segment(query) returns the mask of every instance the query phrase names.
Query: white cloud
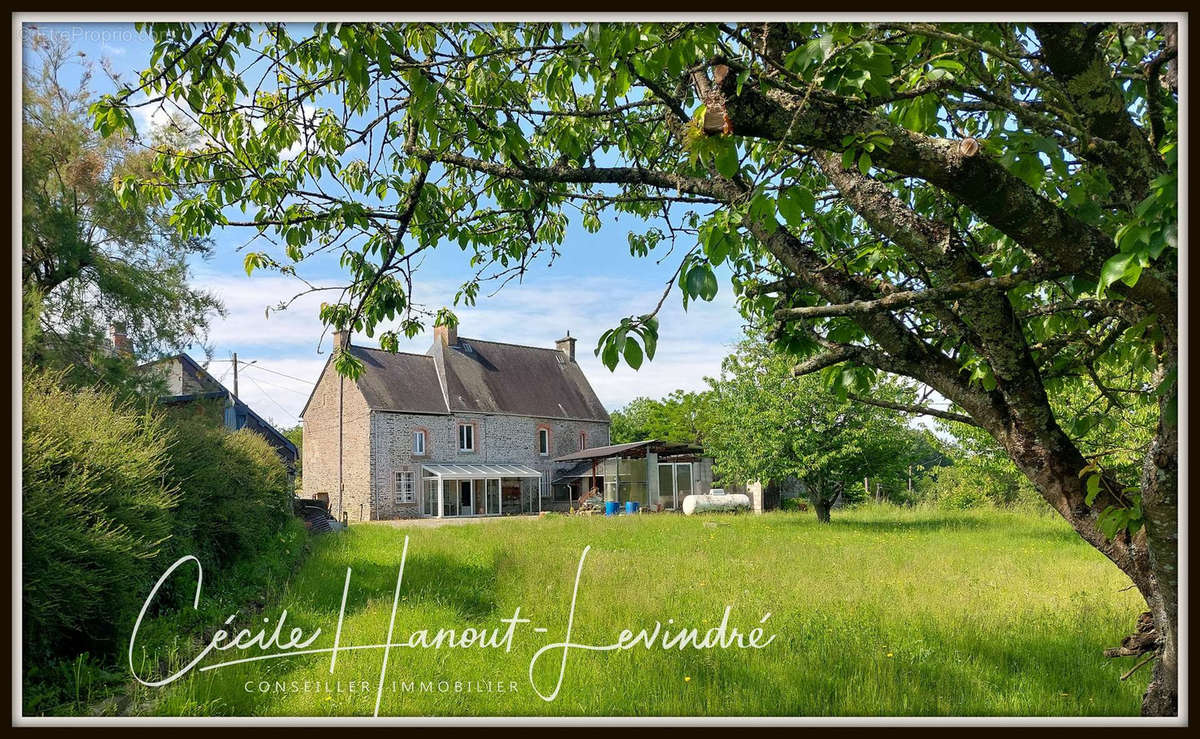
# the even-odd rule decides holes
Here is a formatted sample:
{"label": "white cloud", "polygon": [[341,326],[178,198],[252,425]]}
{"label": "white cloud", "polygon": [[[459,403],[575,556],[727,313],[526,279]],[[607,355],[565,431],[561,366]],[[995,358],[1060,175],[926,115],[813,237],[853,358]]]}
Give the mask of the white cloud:
{"label": "white cloud", "polygon": [[144,140],[150,140],[155,131],[170,126],[174,121],[173,115],[168,108],[162,101],[151,103],[143,101],[131,101],[131,104],[140,107],[132,107],[131,110],[139,136]]}
{"label": "white cloud", "polygon": [[[460,335],[481,339],[550,347],[568,331],[578,339],[576,358],[606,408],[614,410],[638,396],[660,397],[677,388],[696,390],[705,387],[703,377],[718,375],[721,361],[741,334],[741,322],[727,289],[712,303],[693,303],[685,314],[676,294],[669,297],[660,314],[660,335],[656,357],[636,372],[623,364],[611,373],[592,353],[599,336],[623,317],[648,312],[658,300],[659,292],[613,278],[598,277],[508,286],[493,298],[481,297],[475,307],[458,309]],[[194,283],[217,294],[226,304],[228,317],[214,322],[209,338],[215,349],[213,370],[219,378],[228,369],[230,352],[238,351],[240,361],[256,361],[257,365],[241,371],[239,394],[256,412],[284,427],[296,423],[307,394],[329,355],[330,338],[326,336],[318,354],[323,328],[318,318],[319,303],[337,298],[337,291],[311,293],[297,299],[287,311],[265,311],[305,289],[303,283],[280,276],[243,277],[200,273]],[[454,285],[428,282],[418,286],[418,300],[453,295]],[[401,340],[400,351],[424,353],[433,339],[431,330],[412,340]],[[354,335],[354,343],[371,347],[377,344],[364,336]],[[313,283],[324,288],[335,283],[329,281]],[[294,381],[271,371],[301,378]]]}
{"label": "white cloud", "polygon": [[125,46],[114,46],[107,43],[102,43],[101,48],[102,53],[114,56],[122,56],[126,54],[128,50]]}
{"label": "white cloud", "polygon": [[[144,98],[139,101],[132,101],[132,105],[139,106],[131,108],[139,135],[145,140],[150,140],[155,132],[174,124],[176,120],[187,123],[179,128],[186,129],[192,120],[192,115],[173,100],[148,103]],[[315,137],[318,109],[308,104],[301,104],[297,120],[299,127],[299,141],[278,154],[282,162],[293,159],[308,148],[311,153],[317,150]],[[266,126],[262,118],[253,118],[250,123],[253,130],[260,131]],[[239,95],[238,104],[245,104],[249,102],[248,98]],[[204,141],[212,141],[212,138],[205,137]]]}

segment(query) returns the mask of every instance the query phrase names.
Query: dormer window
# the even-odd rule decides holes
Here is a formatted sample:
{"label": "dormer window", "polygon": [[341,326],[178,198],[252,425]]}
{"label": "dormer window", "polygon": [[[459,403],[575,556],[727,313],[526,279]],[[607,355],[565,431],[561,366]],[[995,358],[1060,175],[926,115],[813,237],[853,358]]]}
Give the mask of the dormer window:
{"label": "dormer window", "polygon": [[459,423],[458,428],[459,452],[471,452],[475,451],[475,426],[471,423]]}

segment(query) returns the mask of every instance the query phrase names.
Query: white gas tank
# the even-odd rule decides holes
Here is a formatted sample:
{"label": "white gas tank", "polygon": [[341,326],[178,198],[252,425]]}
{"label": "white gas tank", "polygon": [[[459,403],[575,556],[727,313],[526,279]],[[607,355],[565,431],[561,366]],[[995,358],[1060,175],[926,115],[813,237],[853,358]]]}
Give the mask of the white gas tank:
{"label": "white gas tank", "polygon": [[682,509],[685,515],[692,515],[696,513],[725,512],[736,512],[742,510],[751,510],[751,501],[747,495],[738,493],[724,493],[718,494],[699,495],[695,494],[686,496],[682,504]]}

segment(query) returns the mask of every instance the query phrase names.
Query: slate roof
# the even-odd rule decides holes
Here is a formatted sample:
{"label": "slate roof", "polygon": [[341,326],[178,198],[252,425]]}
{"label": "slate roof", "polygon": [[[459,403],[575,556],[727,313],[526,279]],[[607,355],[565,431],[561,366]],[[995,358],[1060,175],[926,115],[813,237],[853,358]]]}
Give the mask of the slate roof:
{"label": "slate roof", "polygon": [[444,377],[447,398],[451,411],[511,414],[538,417],[608,421],[609,417],[577,363],[569,361],[559,349],[533,347],[459,337],[457,346],[445,346],[435,342],[431,352]]}
{"label": "slate roof", "polygon": [[386,351],[350,345],[351,355],[363,360],[364,369],[357,382],[358,386],[370,408],[425,414],[447,414],[448,410],[433,358],[429,355],[424,355]]}
{"label": "slate roof", "polygon": [[351,353],[364,361],[364,369],[357,382],[370,408],[380,410],[427,414],[444,414],[461,412],[586,420],[609,422],[609,416],[577,364],[568,360],[558,349],[533,347],[459,337],[457,345],[447,347],[436,341],[426,355],[394,353],[351,345]]}

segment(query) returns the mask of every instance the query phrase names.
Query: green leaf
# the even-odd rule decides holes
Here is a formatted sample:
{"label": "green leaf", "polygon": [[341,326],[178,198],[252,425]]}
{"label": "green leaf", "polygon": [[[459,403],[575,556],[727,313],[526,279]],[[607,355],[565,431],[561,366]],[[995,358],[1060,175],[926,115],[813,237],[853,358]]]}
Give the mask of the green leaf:
{"label": "green leaf", "polygon": [[718,172],[726,178],[734,178],[737,174],[739,169],[738,162],[738,155],[736,147],[730,141],[728,144],[719,148],[716,153],[715,162]]}
{"label": "green leaf", "polygon": [[862,175],[867,175],[872,164],[872,160],[869,154],[865,150],[858,159],[858,168]]}
{"label": "green leaf", "polygon": [[645,324],[642,334],[643,342],[645,346],[645,352],[647,360],[653,360],[655,354],[657,342],[657,326],[651,327]]}
{"label": "green leaf", "polygon": [[705,254],[714,265],[720,265],[735,250],[736,244],[730,233],[717,222],[701,232],[704,238]]}
{"label": "green leaf", "polygon": [[802,226],[806,221],[808,216],[815,211],[815,199],[811,191],[804,187],[797,186],[789,188],[782,193],[778,199],[777,206],[780,214],[790,226]]}
{"label": "green leaf", "polygon": [[1100,490],[1100,486],[1101,476],[1098,474],[1094,474],[1087,478],[1086,489],[1085,503],[1090,506],[1093,504]]}
{"label": "green leaf", "polygon": [[635,370],[639,369],[643,361],[643,353],[641,348],[631,336],[625,340],[623,353],[626,363]]}
{"label": "green leaf", "polygon": [[1135,254],[1129,253],[1121,253],[1108,258],[1101,269],[1100,282],[1100,288],[1106,288],[1119,280],[1123,280],[1131,272],[1134,276],[1134,283],[1140,274],[1141,268],[1137,263]]}
{"label": "green leaf", "polygon": [[601,357],[602,363],[611,371],[615,370],[619,360],[619,352],[615,341],[611,337],[605,344]]}

